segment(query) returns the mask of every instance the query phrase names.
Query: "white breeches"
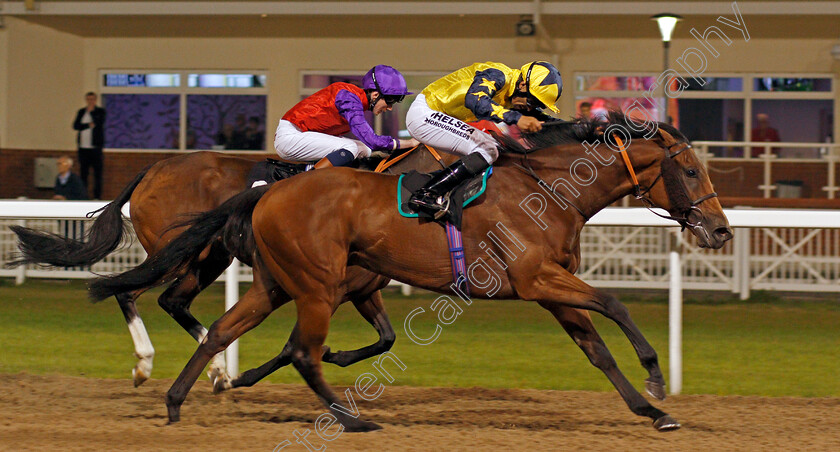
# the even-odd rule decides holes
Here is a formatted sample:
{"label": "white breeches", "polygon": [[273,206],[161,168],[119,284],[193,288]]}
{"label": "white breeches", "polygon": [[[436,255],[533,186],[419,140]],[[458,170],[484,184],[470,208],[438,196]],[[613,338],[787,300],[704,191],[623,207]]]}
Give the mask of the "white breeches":
{"label": "white breeches", "polygon": [[423,143],[438,149],[463,156],[477,152],[481,154],[488,163],[493,163],[498,156],[495,140],[489,135],[457,119],[432,109],[428,106],[425,96],[421,94],[415,98],[407,113],[406,122],[408,131],[412,137]]}
{"label": "white breeches", "polygon": [[278,155],[284,160],[295,162],[315,162],[340,149],[344,149],[350,152],[356,157],[369,157],[371,152],[369,148],[359,141],[347,138],[334,136],[318,132],[307,131],[303,132],[290,122],[285,120],[280,120],[275,133],[274,147]]}

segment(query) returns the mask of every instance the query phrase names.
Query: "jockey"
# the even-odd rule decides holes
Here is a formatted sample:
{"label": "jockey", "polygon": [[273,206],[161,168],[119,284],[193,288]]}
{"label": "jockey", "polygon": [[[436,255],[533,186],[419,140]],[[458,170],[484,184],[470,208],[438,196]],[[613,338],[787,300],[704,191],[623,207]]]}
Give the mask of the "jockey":
{"label": "jockey", "polygon": [[[372,128],[365,119],[364,112],[369,109],[375,115],[391,110],[394,104],[402,101],[409,92],[404,78],[396,69],[385,65],[377,65],[364,75],[361,88],[348,83],[334,83],[304,99],[287,112],[279,122],[275,135],[274,144],[275,150],[282,159],[293,162],[315,162],[314,169],[349,165],[357,156],[369,157],[372,151],[390,152],[398,148],[417,146],[417,140],[400,140],[392,137],[376,135]],[[351,131],[361,142],[339,136]]]}
{"label": "jockey", "polygon": [[562,91],[562,79],[557,69],[546,61],[534,61],[517,70],[495,62],[477,63],[458,70],[430,84],[417,97],[410,107],[406,117],[407,128],[412,137],[427,145],[454,153],[465,157],[433,176],[429,182],[412,196],[410,205],[437,217],[449,207],[444,195],[464,181],[488,168],[498,157],[496,142],[490,135],[465,123],[480,120],[489,120],[518,126],[523,132],[535,132],[541,129],[543,120],[551,118],[540,110],[546,109],[559,114],[555,104]]}

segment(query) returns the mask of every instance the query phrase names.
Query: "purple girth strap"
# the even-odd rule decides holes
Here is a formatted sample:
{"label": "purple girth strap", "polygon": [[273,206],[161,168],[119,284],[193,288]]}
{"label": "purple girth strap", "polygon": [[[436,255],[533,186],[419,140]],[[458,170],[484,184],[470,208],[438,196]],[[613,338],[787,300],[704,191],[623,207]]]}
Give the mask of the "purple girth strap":
{"label": "purple girth strap", "polygon": [[446,223],[445,227],[449,246],[451,265],[453,276],[454,286],[465,295],[469,297],[470,291],[467,276],[467,270],[465,262],[465,255],[463,245],[461,232],[456,227],[449,223]]}

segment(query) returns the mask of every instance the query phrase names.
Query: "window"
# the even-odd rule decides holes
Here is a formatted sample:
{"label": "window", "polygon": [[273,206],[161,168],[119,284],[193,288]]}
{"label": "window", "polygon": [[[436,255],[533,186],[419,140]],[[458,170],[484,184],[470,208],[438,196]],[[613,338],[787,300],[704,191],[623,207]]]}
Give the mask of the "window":
{"label": "window", "polygon": [[102,104],[107,111],[105,130],[105,147],[123,149],[169,150],[217,149],[240,150],[266,150],[265,134],[267,103],[267,75],[260,73],[237,73],[185,71],[172,72],[134,71],[108,71],[101,73]]}
{"label": "window", "polygon": [[[834,141],[834,79],[830,76],[748,74],[744,75],[715,75],[703,74],[703,84],[688,75],[682,75],[689,85],[677,97],[668,100],[669,115],[673,123],[693,141],[718,141],[731,143],[709,148],[709,152],[718,157],[745,157],[743,141],[777,141],[816,144],[802,147],[779,146],[770,149],[779,158],[821,158],[828,150],[824,143]],[[660,97],[651,98],[648,90],[655,85],[657,75],[641,74],[575,74],[576,111],[580,111],[580,103],[590,102],[593,115],[601,115],[611,108],[629,109],[637,100],[654,116],[661,120],[664,115],[664,100]],[[765,146],[751,146],[745,156],[757,156],[764,153]],[[765,132],[767,125],[759,124],[759,115],[774,131]],[[652,95],[662,95],[657,90]]]}

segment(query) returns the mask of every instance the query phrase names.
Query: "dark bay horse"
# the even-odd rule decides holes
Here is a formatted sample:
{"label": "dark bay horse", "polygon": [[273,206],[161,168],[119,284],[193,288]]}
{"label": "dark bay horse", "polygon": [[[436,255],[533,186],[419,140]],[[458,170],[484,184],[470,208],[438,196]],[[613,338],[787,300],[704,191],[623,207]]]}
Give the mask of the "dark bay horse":
{"label": "dark bay horse", "polygon": [[[475,206],[464,211],[463,240],[467,257],[474,260],[468,271],[475,298],[531,300],[552,313],[596,367],[602,370],[634,413],[651,418],[660,432],[680,428],[672,417],[651,405],[626,379],[592,324],[588,310],[597,312],[616,322],[628,338],[649,375],[645,386],[654,397],[665,399],[665,384],[656,354],[630,317],[627,309],[615,297],[594,288],[574,276],[580,262],[580,234],[587,218],[630,193],[668,211],[677,222],[689,227],[702,247],[720,248],[732,235],[707,173],[684,136],[668,124],[641,124],[614,112],[606,123],[548,125],[529,139],[531,149],[524,149],[514,141],[502,139],[504,152],[497,162],[491,184]],[[294,298],[299,319],[288,345],[292,364],[347,431],[366,431],[381,427],[352,415],[323,379],[320,362],[331,314],[342,298],[341,284],[352,264],[412,285],[470,300],[454,291],[449,270],[448,243],[439,225],[402,217],[396,212],[397,177],[336,168],[278,182],[264,194],[252,190],[229,200],[218,209],[197,218],[193,226],[153,259],[126,273],[93,281],[90,293],[96,300],[138,285],[160,282],[194,259],[208,241],[220,236],[232,243],[241,233],[242,218],[250,218],[257,249],[254,259],[255,282],[237,305],[217,320],[165,397],[171,423],[180,419],[180,405],[209,360],[283,304]],[[626,145],[600,131],[621,128]],[[626,146],[626,160],[616,157],[609,148]],[[506,243],[498,239],[504,232]],[[577,189],[569,181],[578,181]]]}
{"label": "dark bay horse", "polygon": [[[195,152],[160,161],[140,172],[115,200],[105,206],[93,224],[86,241],[80,241],[23,227],[11,226],[17,235],[23,256],[16,264],[34,263],[58,266],[87,266],[99,261],[116,249],[124,239],[125,230],[120,208],[130,200],[130,218],[139,241],[149,256],[153,256],[186,228],[172,227],[189,215],[212,210],[244,189],[254,161],[214,152]],[[188,309],[198,293],[219,277],[231,262],[233,255],[219,242],[210,242],[202,257],[181,273],[158,299],[159,305],[199,342],[207,331]],[[388,350],[396,337],[384,311],[378,290],[389,282],[388,278],[380,277],[355,266],[348,274],[345,301],[352,301],[363,317],[375,327],[380,336],[379,342],[356,352],[325,352],[325,360],[343,366]],[[143,287],[115,295],[129,328],[138,361],[131,373],[136,387],[150,377],[153,365],[154,349],[136,306],[136,299],[149,287]],[[455,158],[428,152],[422,146],[414,152],[397,155],[385,171],[398,172],[410,170],[431,171],[449,163]],[[220,355],[213,360],[208,373],[217,391],[231,386],[225,377],[224,357]],[[241,385],[251,385],[279,366],[277,361],[257,372],[248,371],[237,381]],[[250,266],[251,252],[233,254]]]}

